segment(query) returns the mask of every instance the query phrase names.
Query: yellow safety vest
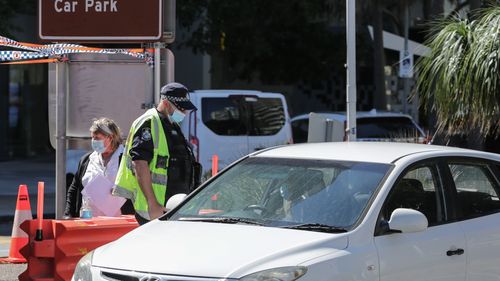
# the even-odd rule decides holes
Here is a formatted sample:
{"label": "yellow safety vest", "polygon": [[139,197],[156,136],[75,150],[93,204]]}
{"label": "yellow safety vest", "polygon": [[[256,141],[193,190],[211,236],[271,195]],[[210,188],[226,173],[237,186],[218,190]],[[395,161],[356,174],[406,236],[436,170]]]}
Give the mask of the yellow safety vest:
{"label": "yellow safety vest", "polygon": [[133,122],[126,143],[115,182],[115,187],[113,190],[113,195],[124,197],[132,200],[136,212],[143,218],[150,219],[148,211],[148,204],[135,176],[135,172],[130,154],[130,150],[132,146],[133,137],[136,133],[146,121],[150,120],[151,124],[151,137],[153,141],[154,149],[153,158],[149,164],[149,168],[151,173],[152,183],[152,189],[159,204],[165,206],[165,197],[167,186],[168,161],[170,156],[167,141],[160,118],[156,109],[152,108],[147,111]]}

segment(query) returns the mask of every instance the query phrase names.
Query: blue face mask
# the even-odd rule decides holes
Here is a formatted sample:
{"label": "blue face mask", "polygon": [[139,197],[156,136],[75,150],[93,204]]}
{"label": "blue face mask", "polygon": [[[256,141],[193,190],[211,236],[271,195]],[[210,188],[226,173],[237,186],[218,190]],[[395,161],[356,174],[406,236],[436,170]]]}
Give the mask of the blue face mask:
{"label": "blue face mask", "polygon": [[93,150],[97,152],[102,154],[103,153],[106,151],[106,148],[104,144],[104,140],[96,140],[92,139],[91,143],[92,147]]}
{"label": "blue face mask", "polygon": [[182,122],[185,116],[185,114],[180,111],[176,109],[171,116],[170,116],[173,121],[179,124],[180,123]]}

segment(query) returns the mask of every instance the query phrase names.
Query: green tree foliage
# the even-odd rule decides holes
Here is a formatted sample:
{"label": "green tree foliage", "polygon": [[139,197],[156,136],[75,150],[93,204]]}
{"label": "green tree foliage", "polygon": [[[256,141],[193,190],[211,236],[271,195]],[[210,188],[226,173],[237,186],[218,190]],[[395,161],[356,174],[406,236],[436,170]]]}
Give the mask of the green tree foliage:
{"label": "green tree foliage", "polygon": [[12,31],[19,30],[19,27],[13,25],[10,21],[17,13],[27,13],[32,14],[35,12],[37,3],[39,1],[27,0],[0,0],[0,35],[7,37],[12,37]]}
{"label": "green tree foliage", "polygon": [[417,85],[425,110],[436,112],[438,129],[450,134],[457,132],[461,133],[466,132],[473,128],[479,128],[483,135],[500,135],[500,6],[495,6],[479,10],[472,15],[472,20],[457,15],[434,23],[431,35],[426,43],[431,49],[430,55],[421,59],[417,63],[418,80]]}
{"label": "green tree foliage", "polygon": [[330,29],[332,16],[339,12],[343,14],[345,10],[338,10],[332,3],[340,1],[318,0],[312,0],[304,1],[300,0],[274,1],[263,0],[241,1],[184,0],[177,3],[177,16],[181,26],[191,29],[192,35],[184,44],[196,51],[206,53],[225,60],[236,78],[248,80],[257,77],[264,82],[295,82],[300,80],[319,81],[328,77],[331,73],[332,65],[342,66],[345,61],[345,39],[344,34],[337,35]]}

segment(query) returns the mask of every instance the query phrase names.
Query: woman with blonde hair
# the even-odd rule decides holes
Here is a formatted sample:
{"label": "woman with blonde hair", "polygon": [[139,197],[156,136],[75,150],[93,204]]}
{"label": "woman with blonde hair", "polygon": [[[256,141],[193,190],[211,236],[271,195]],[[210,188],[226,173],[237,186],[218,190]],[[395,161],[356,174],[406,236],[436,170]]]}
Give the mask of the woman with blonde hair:
{"label": "woman with blonde hair", "polygon": [[[65,213],[65,218],[78,217],[84,217],[89,216],[88,210],[91,210],[93,216],[118,216],[122,214],[120,209],[125,202],[123,198],[112,196],[111,193],[119,166],[119,162],[123,151],[120,130],[113,120],[106,118],[94,119],[90,128],[92,151],[84,155],[79,162],[78,169],[67,193]],[[82,212],[84,208],[86,212]]]}

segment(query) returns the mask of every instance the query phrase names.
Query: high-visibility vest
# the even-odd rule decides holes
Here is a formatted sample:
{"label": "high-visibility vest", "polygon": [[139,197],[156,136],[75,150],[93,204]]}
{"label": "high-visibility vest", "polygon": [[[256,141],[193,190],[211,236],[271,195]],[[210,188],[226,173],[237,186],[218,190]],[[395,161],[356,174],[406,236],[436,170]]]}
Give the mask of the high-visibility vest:
{"label": "high-visibility vest", "polygon": [[136,213],[145,218],[150,220],[147,201],[138,183],[130,154],[130,150],[132,146],[133,137],[146,121],[151,121],[151,137],[153,141],[154,149],[153,159],[149,162],[149,168],[151,173],[152,185],[152,189],[159,204],[165,206],[165,197],[167,186],[168,161],[170,156],[167,141],[160,118],[156,109],[153,108],[147,111],[133,122],[125,146],[125,150],[122,157],[115,182],[115,187],[113,190],[113,195],[124,197],[132,200]]}

